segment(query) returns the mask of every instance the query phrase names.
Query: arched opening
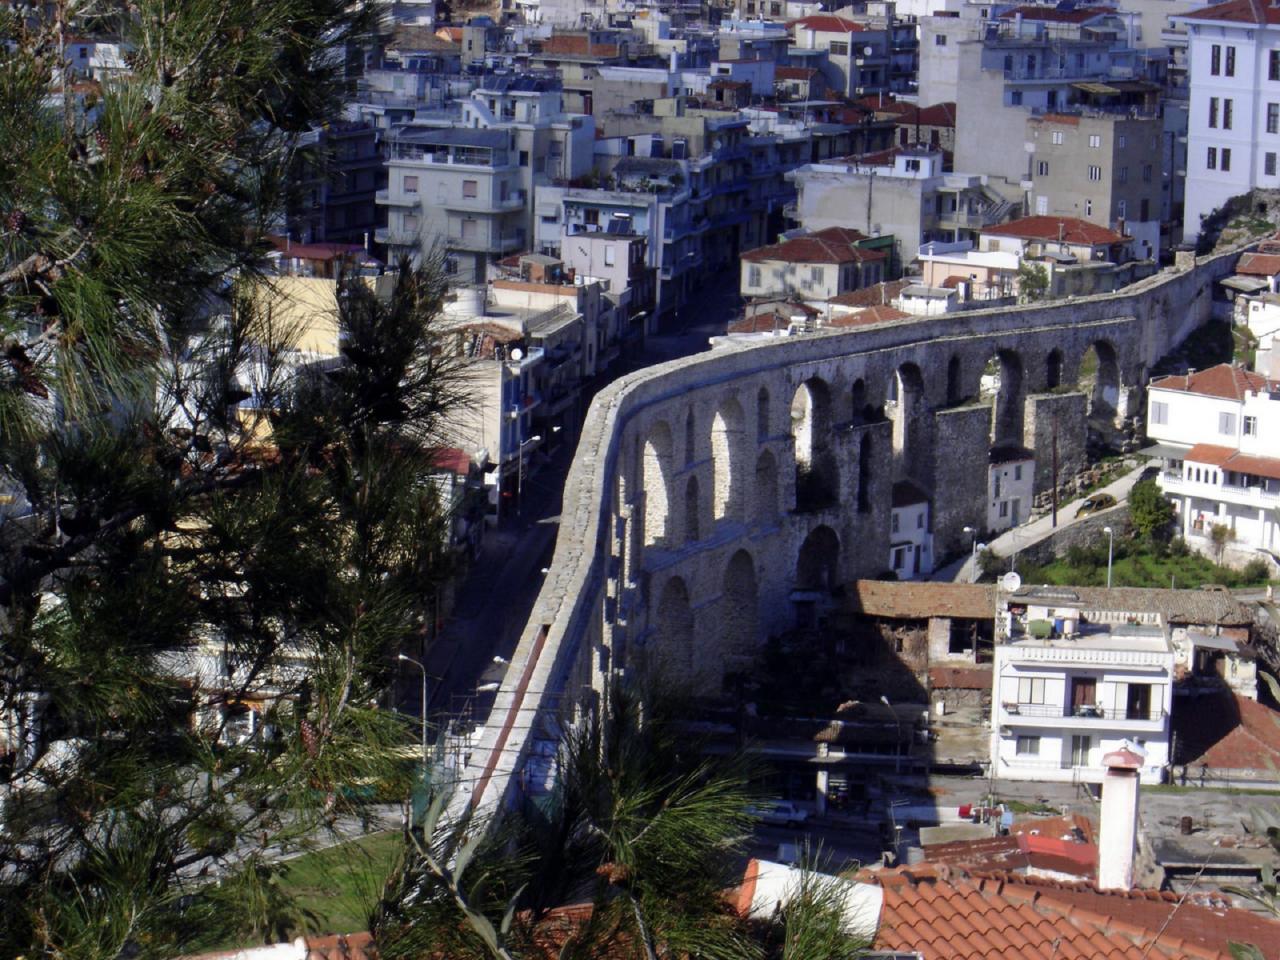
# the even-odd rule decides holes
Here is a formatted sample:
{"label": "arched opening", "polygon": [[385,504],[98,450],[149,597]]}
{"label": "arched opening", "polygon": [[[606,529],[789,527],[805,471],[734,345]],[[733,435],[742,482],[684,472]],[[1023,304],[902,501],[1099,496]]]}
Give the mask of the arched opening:
{"label": "arched opening", "polygon": [[963,399],[963,390],[961,378],[961,362],[959,356],[953,355],[949,361],[947,371],[946,401],[949,406],[957,404]]}
{"label": "arched opening", "polygon": [[751,653],[759,643],[758,586],[754,562],[747,550],[739,550],[731,558],[725,570],[719,616],[720,642],[720,655],[745,655]]}
{"label": "arched opening", "polygon": [[830,527],[824,525],[816,528],[807,536],[799,551],[796,568],[796,590],[829,591],[838,585],[840,546],[838,537]]}
{"label": "arched opening", "polygon": [[895,374],[891,385],[893,404],[893,443],[895,453],[906,450],[911,440],[912,421],[922,410],[924,395],[923,378],[919,369],[914,363],[907,363],[900,366]]}
{"label": "arched opening", "polygon": [[1014,351],[1001,349],[987,361],[981,380],[979,396],[992,402],[993,410],[991,439],[994,446],[1020,446],[1023,442],[1023,370],[1020,356]]}
{"label": "arched opening", "polygon": [[653,625],[655,637],[655,651],[662,674],[675,682],[689,678],[693,663],[694,617],[686,584],[680,577],[672,577],[664,585],[661,591]]}
{"label": "arched opening", "polygon": [[644,498],[644,545],[663,545],[669,541],[671,534],[671,512],[674,505],[671,493],[671,479],[673,471],[671,431],[665,422],[658,422],[650,431],[643,448],[642,483]]}
{"label": "arched opening", "polygon": [[769,392],[766,387],[761,387],[757,395],[757,439],[766,440],[770,434],[770,412],[769,408],[770,400]]}
{"label": "arched opening", "polygon": [[780,512],[778,470],[774,455],[766,449],[760,455],[756,462],[754,493],[754,516],[757,522],[764,524],[773,524]]}
{"label": "arched opening", "polygon": [[861,377],[854,381],[851,391],[851,421],[853,425],[860,425],[866,422],[869,418],[871,408],[868,405],[866,384]]}
{"label": "arched opening", "polygon": [[694,543],[700,538],[700,502],[698,480],[696,476],[690,476],[687,481],[685,489],[684,510],[685,543]]}
{"label": "arched opening", "polygon": [[733,520],[743,520],[745,512],[746,486],[744,455],[745,435],[745,414],[736,399],[729,399],[717,410],[712,423],[711,442],[713,485],[713,518],[717,520],[726,517]]}
{"label": "arched opening", "polygon": [[1046,360],[1046,389],[1051,390],[1058,388],[1062,384],[1063,352],[1056,348],[1050,351]]}
{"label": "arched opening", "polygon": [[871,508],[872,496],[871,486],[872,482],[872,452],[873,448],[872,437],[868,434],[864,434],[860,440],[858,459],[858,478],[856,498],[857,510],[862,513],[869,513]]}
{"label": "arched opening", "polygon": [[1111,422],[1115,419],[1119,395],[1119,365],[1114,347],[1106,341],[1097,341],[1082,355],[1077,378],[1078,387],[1088,398],[1088,415],[1090,420]]}
{"label": "arched opening", "polygon": [[684,464],[686,467],[690,465],[694,462],[696,449],[695,444],[695,419],[693,409],[689,408],[685,423],[685,433]]}
{"label": "arched opening", "polygon": [[799,385],[791,404],[791,429],[794,442],[796,470],[796,510],[802,512],[821,510],[837,503],[839,487],[838,469],[830,448],[831,416],[830,391],[825,382],[818,378],[812,378]]}

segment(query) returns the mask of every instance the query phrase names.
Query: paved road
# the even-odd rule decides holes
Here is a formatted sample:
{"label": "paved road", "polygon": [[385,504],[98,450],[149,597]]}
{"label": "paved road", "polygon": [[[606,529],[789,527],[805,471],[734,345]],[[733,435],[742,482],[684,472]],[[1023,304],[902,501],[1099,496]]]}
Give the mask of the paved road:
{"label": "paved road", "polygon": [[[1054,533],[1077,522],[1076,512],[1086,498],[1082,497],[1063,505],[1059,505],[1057,526],[1053,524],[1051,513],[1005,532],[991,541],[987,546],[997,557],[1009,557],[1045,539]],[[929,579],[936,581],[972,582],[976,573],[972,555],[934,571]],[[1118,504],[1124,503],[1146,466],[1141,465],[1111,483],[1094,492],[1090,496],[1106,493],[1112,495]]]}

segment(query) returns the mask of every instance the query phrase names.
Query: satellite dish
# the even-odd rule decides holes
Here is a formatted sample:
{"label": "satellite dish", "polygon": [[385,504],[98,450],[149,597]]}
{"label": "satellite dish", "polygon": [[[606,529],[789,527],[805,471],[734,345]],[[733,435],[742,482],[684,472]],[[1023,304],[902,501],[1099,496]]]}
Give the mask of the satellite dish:
{"label": "satellite dish", "polygon": [[869,57],[874,54],[874,47],[869,45],[864,47],[864,56]]}
{"label": "satellite dish", "polygon": [[1010,571],[1002,576],[1000,580],[1001,587],[1004,591],[1012,593],[1017,591],[1022,584],[1022,580],[1019,574],[1015,571]]}
{"label": "satellite dish", "polygon": [[519,348],[513,348],[510,352],[511,360],[518,362],[522,360],[524,355],[522,350]]}

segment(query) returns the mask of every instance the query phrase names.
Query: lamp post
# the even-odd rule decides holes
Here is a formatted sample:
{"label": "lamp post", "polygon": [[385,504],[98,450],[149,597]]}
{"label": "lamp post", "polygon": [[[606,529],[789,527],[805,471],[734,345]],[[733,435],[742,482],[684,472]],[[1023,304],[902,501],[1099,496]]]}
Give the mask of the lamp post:
{"label": "lamp post", "polygon": [[900,719],[893,705],[891,704],[886,695],[881,695],[880,701],[889,708],[894,718],[897,729],[897,742],[895,754],[895,773],[901,773],[901,733],[902,731]]}
{"label": "lamp post", "polygon": [[422,759],[424,767],[424,776],[428,763],[429,756],[428,745],[428,675],[425,666],[417,660],[402,653],[398,655],[398,660],[410,663],[418,668],[422,674],[421,697],[421,741]]}
{"label": "lamp post", "polygon": [[979,574],[977,561],[978,547],[979,545],[976,538],[978,532],[976,528],[969,526],[963,526],[963,532],[971,535],[971,582],[977,582]]}
{"label": "lamp post", "polygon": [[520,442],[518,452],[518,473],[517,496],[517,514],[522,516],[522,503],[524,452],[525,446],[541,441],[541,435],[535,435],[525,440]]}
{"label": "lamp post", "polygon": [[1111,589],[1112,583],[1112,572],[1114,539],[1114,534],[1113,529],[1109,526],[1103,527],[1103,532],[1107,534],[1109,539],[1108,554],[1107,579],[1107,587]]}

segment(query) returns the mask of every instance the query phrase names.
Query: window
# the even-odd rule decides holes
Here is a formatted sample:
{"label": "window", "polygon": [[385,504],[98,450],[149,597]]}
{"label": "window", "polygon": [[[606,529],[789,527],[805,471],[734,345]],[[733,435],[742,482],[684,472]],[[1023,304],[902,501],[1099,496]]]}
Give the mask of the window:
{"label": "window", "polygon": [[762,278],[761,268],[753,265],[749,267],[748,276],[748,285],[751,287],[760,287]]}
{"label": "window", "polygon": [[1018,679],[1018,703],[1045,704],[1046,686],[1046,678],[1038,678],[1024,677]]}
{"label": "window", "polygon": [[1126,135],[1120,134],[1117,139],[1117,146],[1120,150],[1126,148],[1127,144],[1127,139]]}
{"label": "window", "polygon": [[999,517],[1003,519],[1008,517],[1009,513],[1009,501],[1001,501],[999,505]]}
{"label": "window", "polygon": [[1233,118],[1233,101],[1230,97],[1223,100],[1223,129],[1231,129]]}
{"label": "window", "polygon": [[1231,153],[1231,148],[1222,148],[1220,156],[1220,169],[1223,171],[1230,171]]}
{"label": "window", "polygon": [[1023,95],[1022,91],[1013,91],[1011,94],[1011,105],[1016,106],[1021,106],[1023,103]]}
{"label": "window", "polygon": [[1093,206],[1091,198],[1086,198],[1085,203],[1085,210],[1086,216],[1092,216],[1093,212]]}
{"label": "window", "polygon": [[1117,217],[1123,219],[1127,217],[1127,199],[1121,199],[1117,201]]}
{"label": "window", "polygon": [[615,250],[614,246],[610,245],[604,248],[604,262],[606,266],[615,266]]}
{"label": "window", "polygon": [[402,229],[407,234],[416,234],[419,229],[420,221],[418,216],[414,214],[404,214],[402,223],[403,225]]}
{"label": "window", "polygon": [[1102,170],[1100,166],[1096,165],[1090,165],[1088,169],[1089,173],[1089,179],[1096,182],[1102,180]]}
{"label": "window", "polygon": [[1057,145],[1063,144],[1063,131],[1053,131],[1051,135],[1051,140],[1052,144]]}
{"label": "window", "polygon": [[947,43],[947,39],[946,35],[940,34],[935,35],[935,42],[934,40],[936,46],[945,46]]}
{"label": "window", "polygon": [[1266,152],[1264,155],[1264,174],[1267,176],[1275,176],[1277,167],[1276,159],[1277,155],[1275,152]]}
{"label": "window", "polygon": [[897,512],[893,512],[891,516],[891,532],[895,534],[900,532],[900,514]]}
{"label": "window", "polygon": [[1014,481],[1022,481],[1023,466],[1020,464],[1016,464],[1014,467]]}
{"label": "window", "polygon": [[599,208],[588,208],[584,210],[584,223],[588,225],[599,225]]}
{"label": "window", "polygon": [[998,499],[1001,495],[1001,476],[998,472],[993,475],[993,497]]}
{"label": "window", "polygon": [[1210,97],[1208,108],[1208,126],[1211,128],[1218,128],[1219,106],[1219,97]]}
{"label": "window", "polygon": [[1005,55],[1003,62],[1003,68],[1006,73],[1011,73],[1013,69],[1013,59],[1012,55]]}
{"label": "window", "polygon": [[1039,756],[1040,752],[1040,736],[1035,736],[1019,735],[1016,739],[1016,755],[1021,756]]}
{"label": "window", "polygon": [[917,523],[916,525],[917,529],[923,529],[925,525],[925,516],[923,512],[917,513]]}
{"label": "window", "polygon": [[1269,54],[1268,79],[1272,81],[1280,81],[1280,50],[1271,50]]}
{"label": "window", "polygon": [[1266,132],[1270,134],[1280,133],[1280,103],[1268,102],[1266,110]]}
{"label": "window", "polygon": [[1035,55],[1028,55],[1026,59],[1026,68],[1028,75],[1034,74],[1036,66],[1036,59]]}
{"label": "window", "polygon": [[415,194],[418,193],[419,177],[406,175],[403,179],[403,188],[405,193]]}
{"label": "window", "polygon": [[1048,214],[1048,197],[1044,195],[1038,195],[1036,198],[1036,206],[1035,204],[1036,215],[1043,216]]}
{"label": "window", "polygon": [[1127,183],[1128,179],[1128,166],[1123,166],[1119,169],[1118,176],[1118,181],[1121,183]]}
{"label": "window", "polygon": [[529,163],[529,152],[526,150],[520,150],[518,154],[518,164],[522,167],[528,167]]}
{"label": "window", "polygon": [[1144,182],[1151,183],[1153,172],[1153,168],[1151,164],[1145,164],[1143,167],[1142,177]]}
{"label": "window", "polygon": [[1227,45],[1226,50],[1224,75],[1228,77],[1233,77],[1235,72],[1235,59],[1236,47]]}
{"label": "window", "polygon": [[474,180],[463,180],[462,185],[462,196],[465,198],[476,198],[478,195],[478,181]]}
{"label": "window", "polygon": [[840,42],[832,41],[829,46],[829,54],[833,56],[848,56],[849,46],[847,42]]}
{"label": "window", "polygon": [[1049,171],[1049,166],[1047,161],[1039,161],[1037,167],[1037,176],[1047,176]]}
{"label": "window", "polygon": [[1236,431],[1236,414],[1227,412],[1220,412],[1219,417],[1219,434],[1230,436],[1234,436]]}
{"label": "window", "polygon": [[1157,425],[1167,425],[1168,421],[1168,403],[1163,401],[1152,401],[1150,404],[1150,411],[1151,423]]}
{"label": "window", "polygon": [[1101,136],[1097,134],[1089,135],[1089,147],[1095,149],[1100,148],[1101,144]]}
{"label": "window", "polygon": [[1244,416],[1243,421],[1243,435],[1248,436],[1258,436],[1258,424],[1256,416]]}
{"label": "window", "polygon": [[1208,147],[1206,155],[1206,169],[1213,170],[1217,168],[1217,149],[1214,147]]}
{"label": "window", "polygon": [[1219,76],[1221,73],[1221,45],[1215,44],[1211,46],[1210,74],[1213,76]]}

